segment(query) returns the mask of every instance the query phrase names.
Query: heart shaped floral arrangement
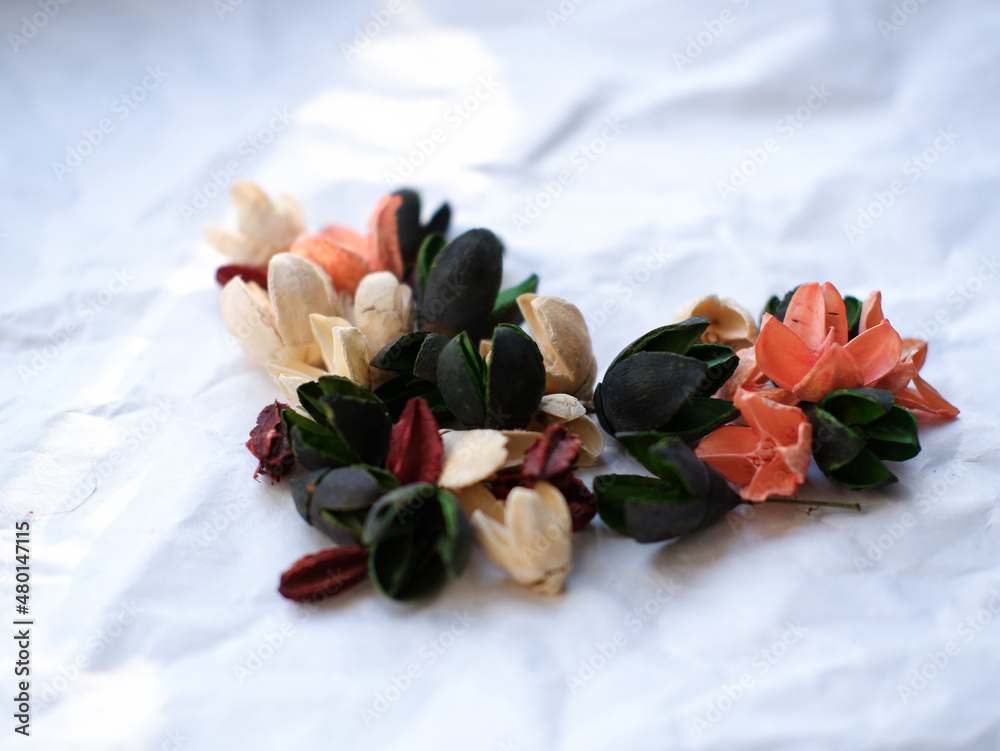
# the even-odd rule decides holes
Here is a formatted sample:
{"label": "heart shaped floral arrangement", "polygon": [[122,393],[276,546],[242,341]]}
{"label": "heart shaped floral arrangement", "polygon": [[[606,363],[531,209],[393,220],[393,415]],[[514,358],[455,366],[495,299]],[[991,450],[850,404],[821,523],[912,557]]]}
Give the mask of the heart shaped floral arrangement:
{"label": "heart shaped floral arrangement", "polygon": [[[959,412],[918,374],[927,356],[927,342],[901,338],[883,315],[879,291],[862,300],[842,296],[832,284],[807,283],[766,303],[760,323],[736,302],[710,295],[685,305],[674,322],[644,334],[621,351],[595,386],[599,372],[582,312],[566,300],[538,294],[538,276],[502,290],[504,245],[491,230],[471,229],[448,241],[451,207],[443,204],[424,225],[419,194],[406,188],[384,197],[374,211],[366,235],[336,224],[308,234],[297,201],[287,195],[274,203],[255,185],[240,181],[232,189],[239,230],[208,229],[209,242],[234,262],[219,269],[222,314],[228,330],[275,381],[283,399],[263,408],[246,444],[272,484],[289,474],[295,509],[336,545],[296,561],[280,578],[279,593],[292,600],[316,602],[369,578],[379,593],[402,601],[428,596],[464,570],[474,542],[516,582],[539,594],[559,594],[572,568],[572,536],[598,515],[607,526],[642,543],[673,539],[712,525],[740,503],[782,502],[859,507],[793,499],[813,460],[829,481],[857,491],[897,481],[887,462],[903,462],[919,453],[918,418],[955,418]],[[589,413],[649,474],[598,474],[589,489],[575,471],[599,462],[605,439]]]}

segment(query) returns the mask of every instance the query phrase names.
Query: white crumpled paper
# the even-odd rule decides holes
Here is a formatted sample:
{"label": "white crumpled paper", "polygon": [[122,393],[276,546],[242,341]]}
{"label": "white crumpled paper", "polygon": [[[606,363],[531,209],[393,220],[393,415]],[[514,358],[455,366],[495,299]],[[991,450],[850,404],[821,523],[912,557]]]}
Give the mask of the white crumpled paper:
{"label": "white crumpled paper", "polygon": [[[6,116],[0,213],[3,452],[0,613],[13,616],[14,523],[31,519],[31,737],[13,739],[13,650],[3,650],[4,748],[71,749],[630,749],[992,749],[1000,747],[1000,563],[996,506],[1000,460],[996,410],[1000,153],[997,140],[1000,9],[992,2],[570,2],[212,3],[39,3],[23,0],[0,9],[5,41],[0,80]],[[684,301],[712,292],[754,309],[801,281],[827,280],[860,297],[880,287],[887,316],[902,334],[930,338],[926,379],[963,410],[958,421],[925,427],[920,457],[898,467],[899,485],[856,497],[812,475],[802,498],[863,501],[864,513],[771,506],[734,512],[712,529],[677,544],[640,546],[597,523],[575,537],[575,565],[564,596],[546,599],[520,589],[476,550],[469,571],[431,602],[400,606],[361,587],[313,613],[276,595],[279,572],[326,542],[296,515],[285,484],[256,483],[243,441],[277,387],[225,331],[213,271],[225,261],[203,241],[205,225],[236,226],[222,186],[235,174],[301,197],[308,225],[363,224],[389,183],[418,186],[428,209],[449,198],[457,230],[490,226],[506,241],[508,284],[538,271],[542,292],[573,300],[588,318],[601,372],[631,339],[666,322]],[[612,445],[595,472],[636,470]]]}

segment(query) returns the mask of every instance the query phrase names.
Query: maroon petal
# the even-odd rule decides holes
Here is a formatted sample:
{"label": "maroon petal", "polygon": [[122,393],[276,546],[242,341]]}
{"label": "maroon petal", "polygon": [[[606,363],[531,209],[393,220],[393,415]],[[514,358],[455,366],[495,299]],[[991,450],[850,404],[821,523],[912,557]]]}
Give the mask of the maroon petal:
{"label": "maroon petal", "polygon": [[440,474],[444,449],[437,422],[426,400],[420,397],[414,397],[408,401],[392,430],[386,462],[386,469],[396,475],[403,485],[419,482],[434,483]]}
{"label": "maroon petal", "polygon": [[565,427],[562,423],[552,423],[544,433],[527,451],[524,458],[522,472],[526,477],[552,482],[556,479],[569,473],[579,454],[582,440],[579,436],[567,434]]}
{"label": "maroon petal", "polygon": [[563,493],[569,507],[572,519],[574,532],[579,531],[587,526],[596,514],[596,507],[595,496],[580,479],[572,475],[567,475],[554,485]]}
{"label": "maroon petal", "polygon": [[240,276],[246,283],[254,282],[261,286],[264,290],[267,290],[267,266],[243,265],[225,265],[218,269],[216,275],[216,279],[219,284],[223,286],[236,276]]}
{"label": "maroon petal", "polygon": [[273,405],[269,405],[262,410],[258,416],[256,426],[250,431],[250,438],[245,445],[260,462],[254,474],[255,479],[261,474],[266,474],[271,480],[272,484],[289,472],[294,463],[294,459],[281,416],[282,410],[289,409],[288,405],[275,401]]}
{"label": "maroon petal", "polygon": [[367,577],[368,567],[368,549],[361,546],[344,546],[327,549],[315,554],[304,556],[281,575],[278,591],[283,597],[298,602],[315,602],[327,599],[355,585]]}

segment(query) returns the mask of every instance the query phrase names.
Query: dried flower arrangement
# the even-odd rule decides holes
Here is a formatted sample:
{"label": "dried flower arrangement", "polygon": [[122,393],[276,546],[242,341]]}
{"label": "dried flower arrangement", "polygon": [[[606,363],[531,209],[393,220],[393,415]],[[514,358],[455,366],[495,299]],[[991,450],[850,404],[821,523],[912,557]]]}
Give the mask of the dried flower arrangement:
{"label": "dried flower arrangement", "polygon": [[[209,243],[235,262],[218,270],[223,320],[249,357],[266,368],[287,401],[263,408],[246,444],[258,462],[255,474],[278,481],[300,466],[289,485],[301,517],[337,545],[296,561],[280,578],[279,593],[295,601],[321,601],[367,579],[385,596],[405,601],[430,595],[465,568],[473,541],[517,583],[541,594],[560,594],[572,568],[572,536],[598,515],[607,526],[642,543],[672,539],[712,525],[739,504],[773,501],[855,507],[792,499],[812,461],[834,483],[858,491],[897,481],[885,462],[907,461],[919,452],[916,415],[953,419],[959,412],[918,374],[927,356],[927,342],[901,338],[883,316],[879,291],[863,300],[842,296],[831,283],[808,283],[767,302],[760,325],[739,303],[712,294],[684,305],[674,322],[650,331],[623,349],[600,378],[583,314],[566,300],[537,294],[537,275],[502,291],[503,243],[488,229],[472,229],[448,241],[451,208],[445,203],[422,225],[420,195],[406,188],[380,200],[365,235],[335,224],[308,235],[298,203],[288,195],[273,203],[257,186],[241,181],[231,190],[239,227],[234,233],[210,227]],[[588,412],[650,473],[646,475],[598,474],[591,491],[574,470],[596,464],[605,439]]]}

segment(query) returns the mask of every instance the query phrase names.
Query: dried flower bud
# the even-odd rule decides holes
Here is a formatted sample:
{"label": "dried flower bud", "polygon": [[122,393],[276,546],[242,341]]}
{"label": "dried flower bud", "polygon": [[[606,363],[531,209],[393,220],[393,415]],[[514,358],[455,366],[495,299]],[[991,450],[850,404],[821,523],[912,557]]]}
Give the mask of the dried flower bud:
{"label": "dried flower bud", "polygon": [[255,479],[262,473],[271,478],[272,484],[288,473],[294,463],[291,447],[287,438],[281,412],[289,406],[275,401],[273,405],[268,405],[259,413],[256,425],[250,432],[250,438],[245,445],[260,462],[254,474]]}
{"label": "dried flower bud", "polygon": [[367,578],[369,554],[367,548],[360,546],[343,546],[325,550],[318,553],[306,556],[296,562],[281,575],[278,591],[285,598],[298,602],[318,602],[334,596]]}

